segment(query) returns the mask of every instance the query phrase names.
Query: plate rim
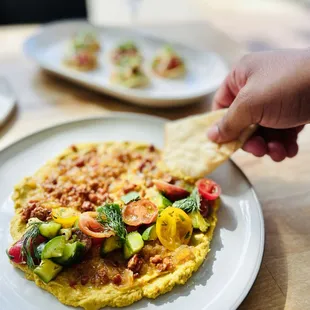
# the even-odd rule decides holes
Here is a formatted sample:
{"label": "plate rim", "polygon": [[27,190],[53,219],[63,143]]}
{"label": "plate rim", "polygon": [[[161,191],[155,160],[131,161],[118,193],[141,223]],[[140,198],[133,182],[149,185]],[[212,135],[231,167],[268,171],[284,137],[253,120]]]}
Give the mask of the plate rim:
{"label": "plate rim", "polygon": [[[93,116],[88,117],[78,118],[74,120],[66,121],[62,121],[46,127],[37,130],[10,143],[0,150],[0,156],[6,153],[12,148],[16,147],[20,143],[27,142],[27,140],[39,135],[52,129],[55,129],[63,126],[77,124],[84,121],[99,120],[103,120],[115,117],[136,119],[139,118],[150,119],[148,120],[158,121],[162,123],[166,123],[169,119],[162,117],[141,113],[122,112],[109,112],[105,115]],[[247,176],[237,164],[231,159],[228,159],[232,164],[238,171],[243,177],[245,181],[249,186],[249,188],[257,205],[258,216],[260,227],[261,232],[259,237],[260,237],[259,249],[256,261],[250,277],[249,277],[245,286],[242,292],[236,300],[234,304],[230,306],[230,309],[237,309],[248,295],[258,275],[261,266],[263,261],[263,257],[265,245],[265,226],[263,214],[262,207],[254,187]]]}
{"label": "plate rim", "polygon": [[[86,19],[64,19],[62,20],[49,22],[40,27],[33,33],[25,39],[22,45],[22,49],[25,55],[33,61],[43,69],[46,70],[63,78],[84,86],[92,90],[143,106],[154,106],[167,107],[187,105],[205,97],[213,93],[220,86],[221,82],[215,83],[208,88],[191,93],[179,96],[178,95],[170,96],[163,94],[158,94],[154,97],[149,95],[137,92],[133,93],[128,93],[128,90],[120,87],[108,84],[106,85],[100,85],[86,78],[74,77],[69,74],[51,66],[46,64],[34,55],[32,45],[45,31],[49,31],[51,28],[67,24],[72,25],[76,24],[79,25],[91,26],[98,31],[112,30],[125,31],[130,32],[140,37],[145,37],[152,40],[161,41],[163,44],[168,43],[183,48],[189,49],[196,52],[209,54],[222,66],[225,73],[222,80],[223,80],[228,73],[228,65],[221,55],[211,50],[205,50],[192,47],[173,40],[167,40],[142,29],[133,27],[129,28],[118,26],[101,26],[91,25]],[[169,103],[166,105],[162,105],[165,103]]]}

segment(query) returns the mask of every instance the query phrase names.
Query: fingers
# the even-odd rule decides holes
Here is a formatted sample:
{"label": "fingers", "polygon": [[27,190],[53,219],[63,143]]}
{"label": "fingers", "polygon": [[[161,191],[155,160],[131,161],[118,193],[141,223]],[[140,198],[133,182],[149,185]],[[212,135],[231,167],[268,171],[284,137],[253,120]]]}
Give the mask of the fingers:
{"label": "fingers", "polygon": [[271,157],[271,159],[277,162],[283,161],[286,158],[291,158],[297,155],[298,151],[298,146],[297,141],[298,133],[302,129],[299,127],[279,130],[260,127],[258,131],[243,145],[243,150],[252,154],[257,157],[261,157],[267,154]]}
{"label": "fingers", "polygon": [[287,154],[286,150],[284,146],[281,142],[275,141],[273,142],[268,142],[267,146],[268,148],[268,155],[276,162],[278,162],[282,161],[286,158]]}
{"label": "fingers", "polygon": [[238,139],[243,130],[249,127],[252,123],[252,118],[250,108],[250,104],[246,104],[248,100],[246,96],[247,92],[246,88],[243,88],[235,99],[233,103],[229,108],[228,111],[221,121],[209,129],[208,133],[208,137],[213,141],[219,143],[223,143]]}
{"label": "fingers", "polygon": [[285,146],[287,154],[287,157],[292,158],[296,156],[298,152],[298,150],[299,148],[297,143],[295,142],[294,142],[290,144]]}
{"label": "fingers", "polygon": [[252,154],[257,157],[261,157],[267,154],[268,148],[267,150],[267,145],[263,137],[259,136],[253,136],[244,144],[243,149],[245,151]]}
{"label": "fingers", "polygon": [[212,110],[216,110],[229,107],[231,105],[235,98],[235,96],[232,89],[231,88],[231,81],[230,83],[231,77],[232,76],[228,75],[217,91],[214,97],[212,105]]}

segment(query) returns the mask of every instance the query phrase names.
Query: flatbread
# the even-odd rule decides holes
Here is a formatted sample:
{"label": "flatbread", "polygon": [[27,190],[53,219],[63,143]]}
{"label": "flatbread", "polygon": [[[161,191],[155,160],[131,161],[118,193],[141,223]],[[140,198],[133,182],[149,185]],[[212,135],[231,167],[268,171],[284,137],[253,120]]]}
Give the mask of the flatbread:
{"label": "flatbread", "polygon": [[[93,143],[77,144],[67,149],[55,158],[49,161],[33,175],[26,178],[15,186],[13,197],[15,208],[15,214],[11,222],[11,234],[14,241],[19,240],[26,230],[26,224],[22,217],[23,208],[27,208],[28,202],[35,200],[37,205],[52,208],[59,203],[58,198],[52,198],[59,190],[64,197],[70,197],[64,202],[66,208],[71,208],[80,214],[82,201],[76,199],[75,193],[79,192],[80,186],[91,184],[95,181],[99,183],[99,188],[104,186],[100,183],[110,182],[108,192],[114,201],[118,201],[124,187],[129,184],[125,180],[140,186],[140,195],[145,190],[145,198],[152,200],[153,193],[158,193],[153,184],[146,188],[146,179],[164,179],[164,174],[157,166],[161,152],[150,145],[132,142],[104,142],[102,143]],[[172,257],[175,266],[173,270],[160,272],[150,264],[148,257],[162,253],[162,247],[158,240],[150,243],[145,242],[145,247],[140,253],[144,259],[147,271],[134,280],[132,285],[120,287],[112,283],[94,284],[90,281],[83,285],[78,276],[84,273],[92,276],[92,272],[88,273],[89,270],[97,270],[105,264],[105,260],[95,253],[86,262],[69,267],[65,267],[55,279],[46,284],[25,264],[14,264],[14,266],[22,270],[28,280],[34,281],[36,285],[54,295],[58,300],[64,304],[89,310],[97,310],[106,306],[119,307],[127,306],[145,297],[153,299],[160,295],[170,291],[178,284],[184,284],[201,265],[209,252],[213,234],[217,221],[217,212],[220,203],[218,198],[211,209],[207,219],[210,225],[207,232],[203,233],[197,230],[193,233],[190,243],[168,253]],[[137,173],[141,163],[153,165],[144,168],[142,173]],[[67,193],[66,189],[72,185],[77,190]],[[187,181],[187,185],[191,187],[194,183]],[[120,262],[115,268],[121,268],[122,263]],[[96,206],[100,206],[102,202],[95,202]],[[108,168],[113,168],[110,175]],[[109,264],[105,267],[112,269]],[[118,177],[111,173],[118,173]],[[86,187],[83,192],[88,191]]]}
{"label": "flatbread", "polygon": [[238,140],[232,141],[228,143],[219,144],[212,141],[208,138],[207,133],[208,129],[225,115],[228,109],[223,109],[208,113],[189,117],[179,120],[167,123],[165,127],[165,145],[163,155],[163,163],[167,170],[177,176],[189,176],[195,178],[202,177],[210,173],[226,160],[237,150],[241,147],[248,138],[252,135],[257,126],[252,125],[242,133]]}

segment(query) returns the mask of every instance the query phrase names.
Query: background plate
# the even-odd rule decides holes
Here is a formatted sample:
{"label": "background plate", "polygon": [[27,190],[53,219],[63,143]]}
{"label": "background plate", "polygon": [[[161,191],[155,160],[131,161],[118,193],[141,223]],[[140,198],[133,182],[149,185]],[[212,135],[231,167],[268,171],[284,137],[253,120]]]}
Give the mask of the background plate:
{"label": "background plate", "polygon": [[[179,44],[173,44],[173,46],[185,60],[188,72],[184,78],[173,80],[159,78],[152,74],[150,70],[151,60],[153,59],[155,52],[167,42],[158,38],[147,35],[140,31],[129,30],[122,28],[93,28],[97,31],[102,47],[102,51],[99,56],[100,66],[98,69],[88,72],[81,72],[68,68],[61,63],[64,56],[67,46],[72,35],[81,30],[89,28],[91,26],[84,21],[67,21],[65,22],[58,22],[49,24],[41,28],[39,32],[28,39],[24,44],[24,49],[27,55],[34,59],[42,68],[95,90],[138,104],[148,106],[153,106],[168,107],[187,104],[215,91],[223,80],[228,72],[226,66],[217,54],[210,52],[195,50]],[[113,67],[110,62],[109,56],[112,49],[121,42],[132,40],[137,43],[144,57],[144,67],[146,72],[150,78],[151,83],[148,87],[139,89],[129,89],[119,86],[110,84],[109,80]]]}
{"label": "background plate", "polygon": [[[197,273],[183,286],[175,287],[171,292],[153,300],[144,299],[126,309],[156,309],[160,305],[162,310],[198,309],[219,310],[236,309],[245,297],[252,285],[258,272],[262,258],[264,243],[264,225],[261,209],[253,188],[242,173],[233,162],[228,161],[213,173],[211,177],[222,186],[222,204],[218,214],[218,223],[207,259]],[[9,222],[14,213],[13,206],[10,196],[14,185],[24,177],[34,173],[44,162],[58,154],[66,147],[74,143],[115,140],[134,140],[152,143],[158,147],[163,147],[163,131],[165,120],[158,118],[135,114],[117,113],[106,117],[81,120],[66,124],[59,125],[36,133],[21,140],[0,152],[0,182],[1,186],[0,199],[0,308],[4,310],[35,310],[44,309],[63,310],[69,308],[59,303],[53,296],[37,287],[34,283],[26,280],[21,272],[11,266],[5,252],[11,241],[9,230]]]}

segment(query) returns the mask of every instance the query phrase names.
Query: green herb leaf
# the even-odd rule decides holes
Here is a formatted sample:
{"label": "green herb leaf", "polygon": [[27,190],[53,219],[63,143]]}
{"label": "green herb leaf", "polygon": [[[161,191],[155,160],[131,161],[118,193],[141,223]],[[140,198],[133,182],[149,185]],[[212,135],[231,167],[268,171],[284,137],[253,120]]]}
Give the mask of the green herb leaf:
{"label": "green herb leaf", "polygon": [[98,208],[97,209],[98,215],[99,213],[97,220],[103,225],[114,231],[118,237],[119,237],[122,242],[125,242],[125,240],[127,233],[125,226],[125,225],[122,219],[122,215],[120,207],[118,204],[105,204],[105,205]]}
{"label": "green herb leaf", "polygon": [[[36,239],[40,234],[39,227],[42,224],[38,222],[33,222],[29,227],[25,233],[22,238],[22,255],[26,258],[26,262],[29,268],[34,269],[36,265],[33,259],[33,253],[37,258],[38,254],[35,248],[37,248]],[[32,252],[33,250],[34,248],[34,253]]]}
{"label": "green herb leaf", "polygon": [[121,197],[121,200],[126,204],[127,204],[132,201],[136,201],[140,199],[140,196],[138,192],[132,191]]}
{"label": "green herb leaf", "polygon": [[173,207],[179,208],[186,212],[187,213],[195,212],[196,211],[200,211],[200,196],[198,192],[197,188],[195,188],[189,197],[186,198],[181,200],[176,201],[173,203]]}
{"label": "green herb leaf", "polygon": [[137,48],[134,42],[132,41],[129,41],[125,42],[123,44],[119,45],[119,49],[122,50],[126,51],[127,50],[137,50]]}

